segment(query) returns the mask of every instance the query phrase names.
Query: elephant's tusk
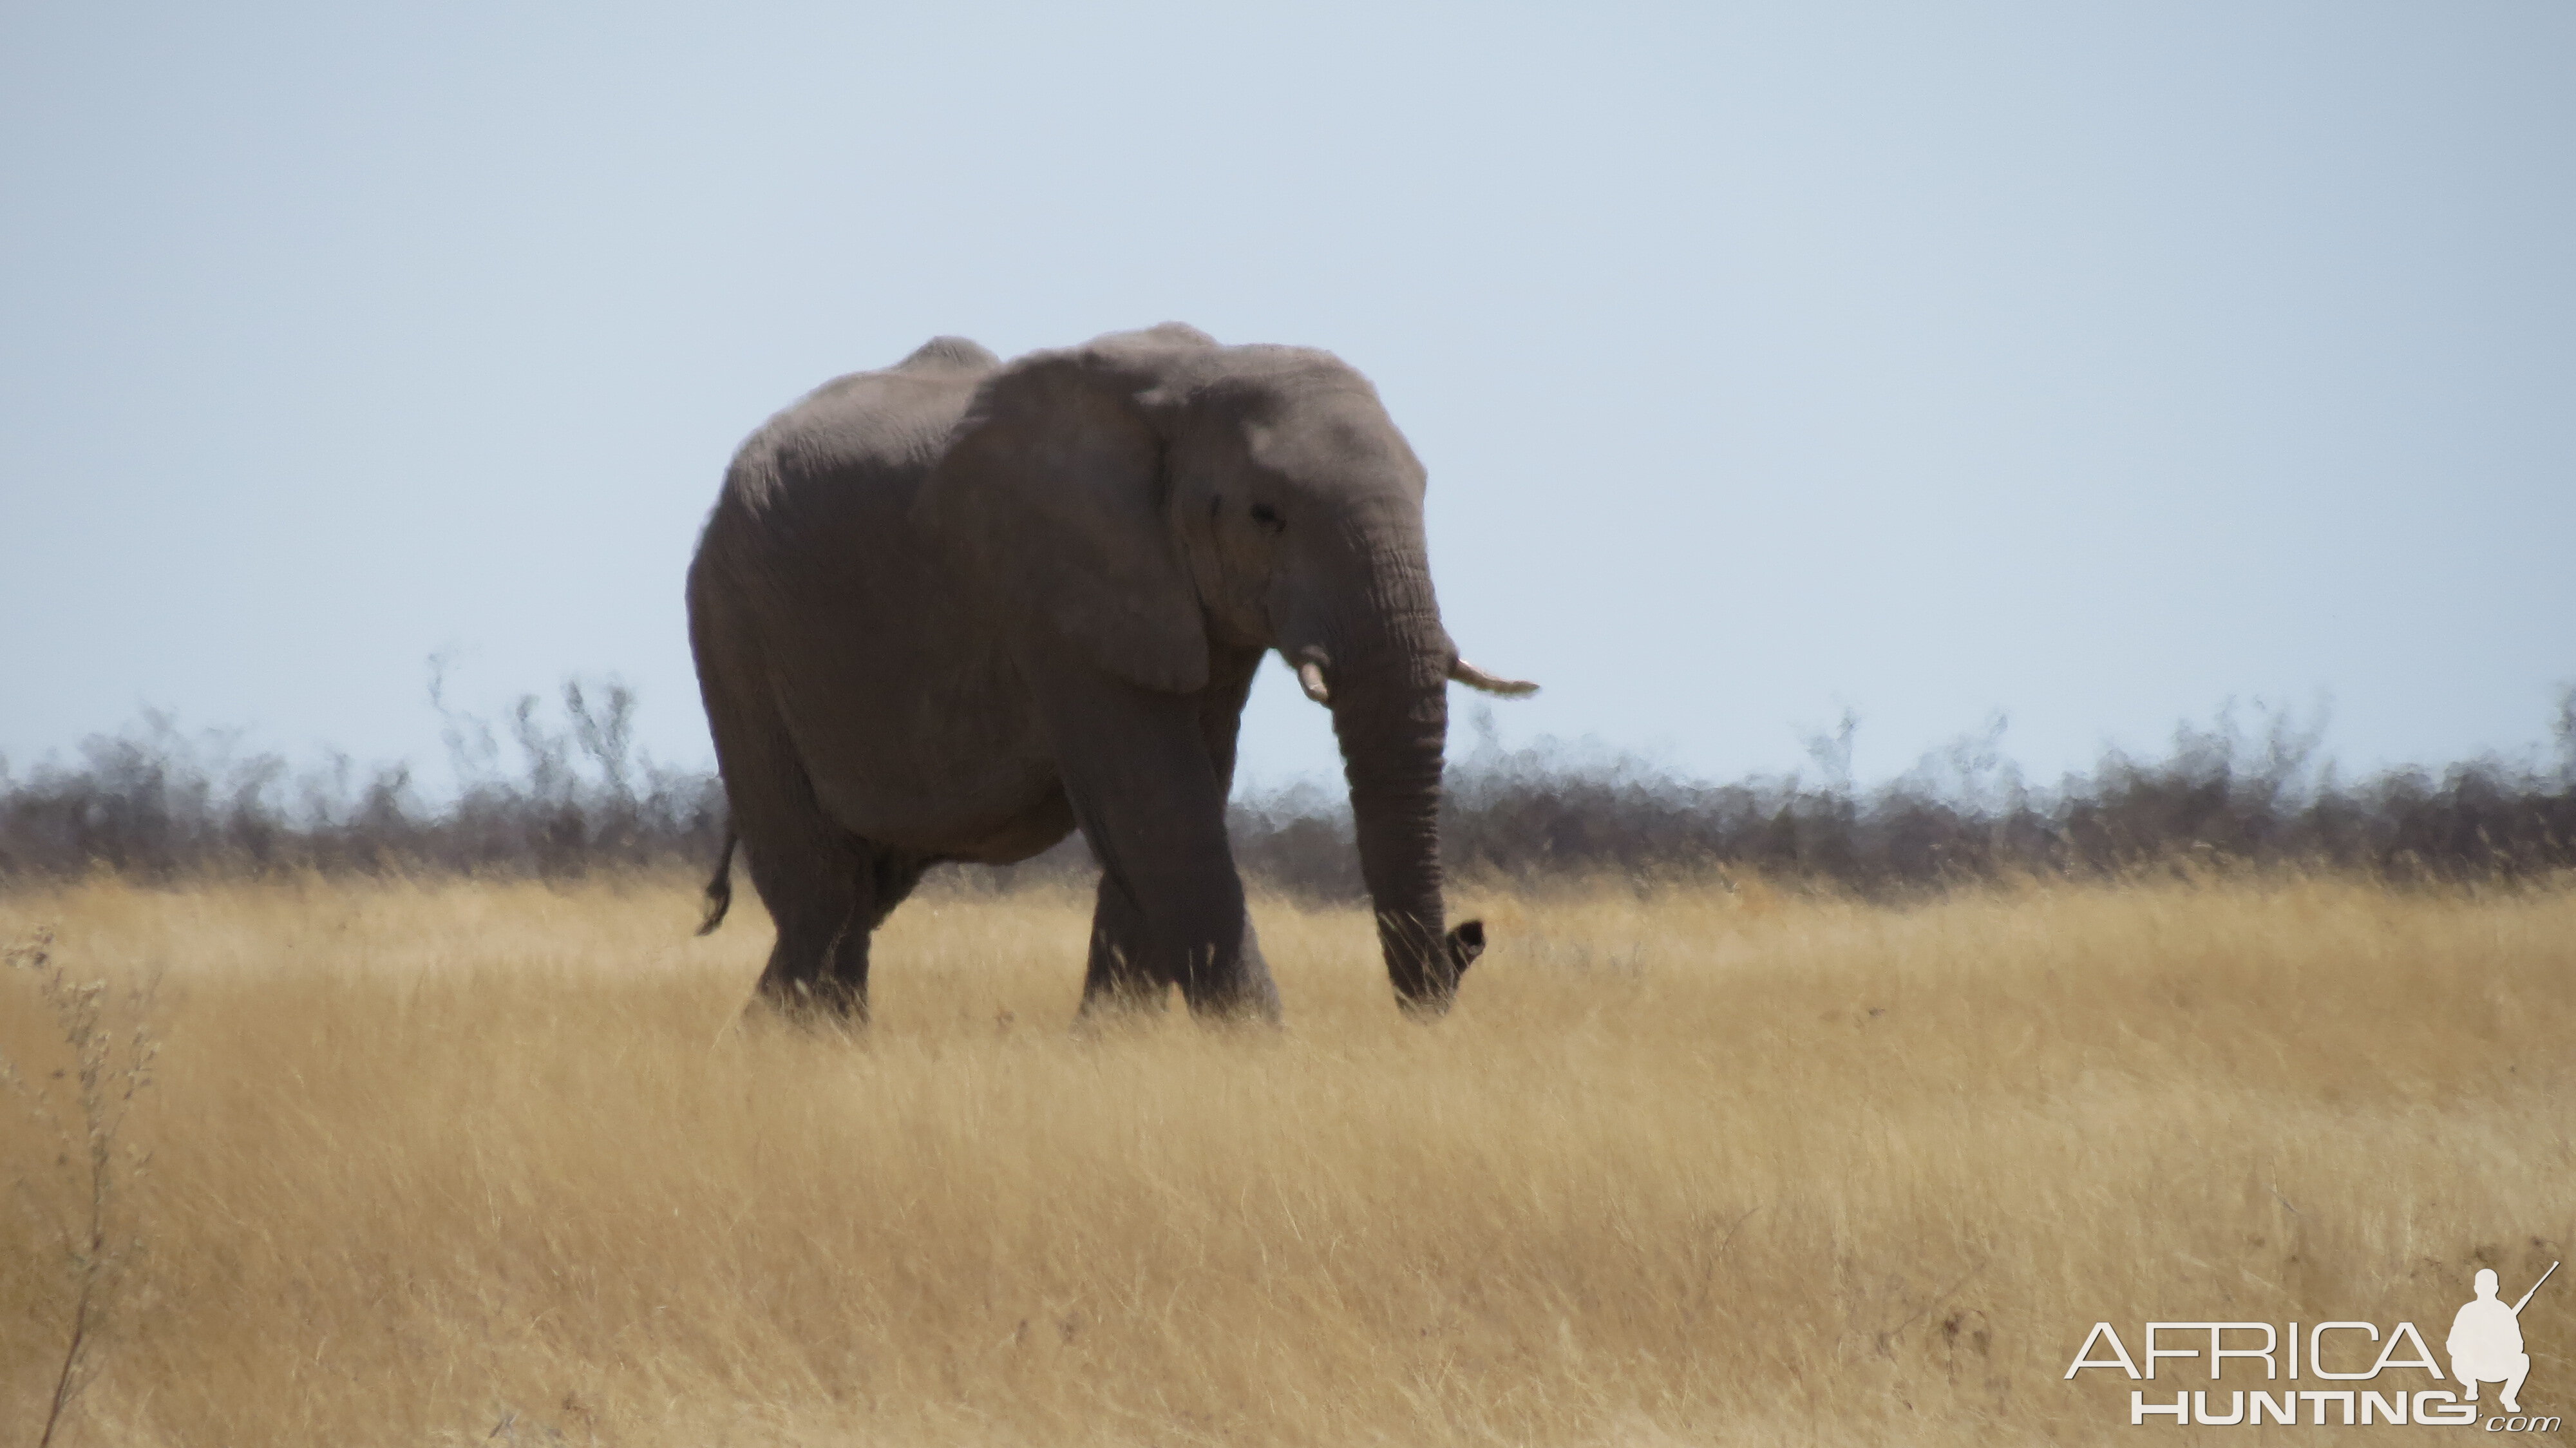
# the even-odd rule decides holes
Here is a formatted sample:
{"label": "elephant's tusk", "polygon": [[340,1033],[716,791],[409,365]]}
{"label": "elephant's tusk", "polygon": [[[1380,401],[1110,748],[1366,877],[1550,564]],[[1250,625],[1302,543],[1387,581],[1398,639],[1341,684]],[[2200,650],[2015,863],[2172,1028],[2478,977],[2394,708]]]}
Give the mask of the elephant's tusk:
{"label": "elephant's tusk", "polygon": [[1330,694],[1319,665],[1311,660],[1297,664],[1296,672],[1302,690],[1309,699],[1320,705],[1330,705]]}
{"label": "elephant's tusk", "polygon": [[1533,682],[1502,678],[1489,674],[1459,657],[1449,669],[1449,678],[1484,692],[1511,697],[1521,697],[1536,694],[1541,686]]}

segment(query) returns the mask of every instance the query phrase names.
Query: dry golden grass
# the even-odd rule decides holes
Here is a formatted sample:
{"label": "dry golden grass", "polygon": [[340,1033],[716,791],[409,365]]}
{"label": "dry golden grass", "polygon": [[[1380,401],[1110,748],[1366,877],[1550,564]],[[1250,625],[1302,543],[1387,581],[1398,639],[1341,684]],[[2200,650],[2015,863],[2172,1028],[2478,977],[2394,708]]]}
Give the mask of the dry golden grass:
{"label": "dry golden grass", "polygon": [[[2497,1265],[2514,1292],[2575,1238],[2576,891],[2404,896],[2330,879],[1972,893],[1910,910],[1715,889],[1459,898],[1496,936],[1453,1018],[1428,1030],[1398,1019],[1360,914],[1258,907],[1291,1022],[1283,1035],[1200,1030],[1178,1015],[1083,1039],[1070,1032],[1086,913],[1072,897],[918,900],[879,938],[876,1027],[863,1041],[737,1024],[768,935],[757,911],[699,942],[688,885],[229,885],[156,893],[108,882],[0,900],[0,939],[51,920],[76,974],[157,981],[158,1080],[127,1130],[155,1153],[123,1223],[145,1246],[114,1296],[68,1439],[87,1443],[1622,1444],[2130,1441],[2125,1379],[2060,1377],[2090,1323],[2206,1318],[2415,1320],[2437,1344],[2476,1264]],[[69,1315],[69,1274],[38,1222],[72,1213],[78,1170],[0,1098],[0,1179],[16,1195],[0,1245],[0,1436],[40,1424]],[[2563,1274],[2524,1314],[2534,1367],[2524,1406],[2563,1412],[2576,1397],[2576,1289]],[[0,978],[0,1048],[44,1078],[64,1049],[25,982]]]}

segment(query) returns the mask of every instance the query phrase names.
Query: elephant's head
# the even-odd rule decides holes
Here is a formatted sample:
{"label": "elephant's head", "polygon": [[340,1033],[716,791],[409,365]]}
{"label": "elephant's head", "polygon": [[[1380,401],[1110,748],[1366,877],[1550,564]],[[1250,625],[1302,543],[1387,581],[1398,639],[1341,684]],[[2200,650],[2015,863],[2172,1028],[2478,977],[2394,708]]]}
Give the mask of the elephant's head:
{"label": "elephant's head", "polygon": [[1193,328],[1169,325],[1022,359],[983,382],[918,503],[919,516],[1005,604],[1019,628],[1039,631],[1138,686],[1184,692],[1206,686],[1215,650],[1276,649],[1295,669],[1307,696],[1330,707],[1349,782],[1363,870],[1393,986],[1408,1010],[1440,1012],[1484,941],[1476,921],[1446,932],[1437,829],[1449,679],[1508,694],[1535,688],[1487,675],[1462,662],[1439,617],[1424,541],[1424,469],[1362,375],[1325,352],[1283,347],[1223,347]]}

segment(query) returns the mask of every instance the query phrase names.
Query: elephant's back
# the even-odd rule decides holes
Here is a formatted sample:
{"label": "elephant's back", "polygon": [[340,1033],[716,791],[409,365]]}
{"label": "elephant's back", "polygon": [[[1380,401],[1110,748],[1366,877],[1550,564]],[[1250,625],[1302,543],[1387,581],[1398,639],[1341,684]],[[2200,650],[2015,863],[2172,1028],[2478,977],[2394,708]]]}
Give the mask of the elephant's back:
{"label": "elephant's back", "polygon": [[1054,788],[1009,664],[985,614],[911,522],[911,504],[988,367],[953,352],[933,363],[846,376],[825,384],[770,420],[739,449],[701,541],[688,586],[701,677],[711,691],[750,698],[787,733],[814,794],[841,825],[875,840],[957,855]]}
{"label": "elephant's back", "polygon": [[847,375],[824,384],[768,420],[737,449],[702,537],[691,590],[729,593],[771,630],[798,631],[822,619],[885,610],[938,585],[937,568],[909,522],[912,501],[989,366],[950,348],[921,366],[925,355],[956,339],[940,339],[893,368]]}
{"label": "elephant's back", "polygon": [[781,513],[780,524],[810,526],[857,499],[852,494],[892,489],[910,493],[933,463],[988,367],[957,366],[926,370],[905,367],[846,375],[826,383],[768,420],[740,446],[729,467],[717,509],[757,521]]}

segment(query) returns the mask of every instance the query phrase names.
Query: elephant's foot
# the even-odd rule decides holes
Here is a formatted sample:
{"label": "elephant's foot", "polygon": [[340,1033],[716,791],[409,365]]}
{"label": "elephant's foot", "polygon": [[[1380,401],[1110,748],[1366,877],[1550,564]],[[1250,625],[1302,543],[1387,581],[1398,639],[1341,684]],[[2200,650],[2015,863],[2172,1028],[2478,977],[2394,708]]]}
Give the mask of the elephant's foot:
{"label": "elephant's foot", "polygon": [[[1278,993],[1265,968],[1223,985],[1205,982],[1185,982],[1180,990],[1193,1018],[1204,1025],[1255,1024],[1276,1027],[1282,1020]],[[1083,1027],[1142,1022],[1168,1015],[1173,983],[1166,981],[1123,978],[1094,984],[1086,991],[1076,1023]]]}
{"label": "elephant's foot", "polygon": [[1281,1002],[1274,984],[1265,968],[1223,988],[1211,989],[1204,987],[1189,993],[1189,1003],[1193,1016],[1203,1023],[1215,1025],[1258,1025],[1277,1028],[1282,1022]]}
{"label": "elephant's foot", "polygon": [[758,1016],[795,1025],[855,1029],[868,1025],[869,1007],[864,986],[855,987],[835,980],[782,982],[764,978],[746,1009],[746,1017]]}
{"label": "elephant's foot", "polygon": [[1206,1023],[1280,1024],[1281,1006],[1276,987],[1247,920],[1243,928],[1243,939],[1229,959],[1220,959],[1212,948],[1198,958],[1185,972],[1180,985],[1194,1017]]}
{"label": "elephant's foot", "polygon": [[1072,1024],[1072,1034],[1079,1040],[1098,1042],[1145,1032],[1168,1017],[1169,984],[1137,982],[1104,987],[1096,983],[1087,988]]}
{"label": "elephant's foot", "polygon": [[1077,1015],[1084,1021],[1119,1021],[1166,1014],[1171,986],[1166,981],[1123,979],[1088,983]]}

